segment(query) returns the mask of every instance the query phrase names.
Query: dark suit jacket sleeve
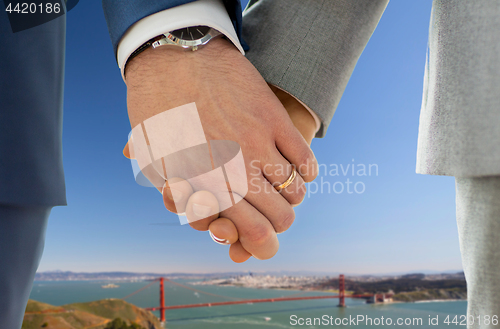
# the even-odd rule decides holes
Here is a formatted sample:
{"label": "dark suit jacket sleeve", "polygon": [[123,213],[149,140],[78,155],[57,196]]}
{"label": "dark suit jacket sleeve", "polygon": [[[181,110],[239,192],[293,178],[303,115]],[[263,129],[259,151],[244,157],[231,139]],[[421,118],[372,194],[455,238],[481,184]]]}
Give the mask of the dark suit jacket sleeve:
{"label": "dark suit jacket sleeve", "polygon": [[4,11],[0,16],[0,203],[18,205],[49,206],[66,205],[66,200],[62,156],[62,118],[65,28],[66,14],[60,17],[44,24],[16,33],[12,32],[7,15]]}
{"label": "dark suit jacket sleeve", "polygon": [[[119,42],[124,34],[133,24],[146,17],[155,13],[194,1],[196,0],[130,0],[126,1],[122,0],[103,0],[102,3],[105,16],[115,55],[116,56]],[[240,0],[223,0],[225,6],[241,41],[241,32],[242,12]]]}

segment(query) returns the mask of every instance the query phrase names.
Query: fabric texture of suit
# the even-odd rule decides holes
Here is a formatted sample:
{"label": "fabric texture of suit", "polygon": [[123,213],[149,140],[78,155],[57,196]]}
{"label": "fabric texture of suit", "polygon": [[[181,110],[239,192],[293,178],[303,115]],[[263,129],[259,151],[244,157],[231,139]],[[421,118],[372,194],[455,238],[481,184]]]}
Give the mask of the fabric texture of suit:
{"label": "fabric texture of suit", "polygon": [[52,208],[44,206],[16,206],[0,204],[0,263],[4,265],[0,266],[0,329],[20,329],[33,282],[43,251],[48,218]]}
{"label": "fabric texture of suit", "polygon": [[422,174],[447,175],[462,177],[500,175],[500,6],[500,2],[495,0],[468,1],[454,0],[434,0],[430,25],[428,54],[425,75],[418,144],[417,172]]}
{"label": "fabric texture of suit", "polygon": [[500,228],[500,176],[494,177],[466,177],[456,178],[456,208],[458,231],[464,271],[467,282],[468,308],[468,315],[474,318],[475,322],[468,325],[469,329],[498,327],[491,323],[487,326],[484,321],[485,314],[491,316],[500,314],[500,283],[497,278],[500,271],[500,240],[499,236]]}
{"label": "fabric texture of suit", "polygon": [[316,137],[324,136],[354,68],[363,50],[376,27],[389,0],[322,0],[261,0],[250,2],[244,14],[243,27],[243,38],[250,48],[246,56],[259,71],[267,82],[275,85],[299,99],[318,115],[322,123]]}
{"label": "fabric texture of suit", "polygon": [[0,12],[0,192],[0,203],[23,205],[36,205],[53,206],[66,204],[64,176],[62,164],[62,109],[65,35],[65,15],[42,25],[12,34],[6,11]]}

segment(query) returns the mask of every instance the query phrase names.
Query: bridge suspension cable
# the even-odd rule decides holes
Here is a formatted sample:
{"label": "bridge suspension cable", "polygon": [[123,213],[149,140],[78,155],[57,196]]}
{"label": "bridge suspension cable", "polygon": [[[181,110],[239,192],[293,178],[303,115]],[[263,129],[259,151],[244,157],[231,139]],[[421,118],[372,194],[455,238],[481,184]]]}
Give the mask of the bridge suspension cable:
{"label": "bridge suspension cable", "polygon": [[[173,284],[189,290],[195,291],[195,292],[220,298],[232,300],[242,300],[241,298],[237,298],[221,295],[211,293],[194,288],[188,286],[169,279],[168,278],[164,278],[164,280],[169,282]],[[122,298],[122,300],[124,300],[146,289],[157,282],[160,279],[156,279],[147,285],[137,290]]]}
{"label": "bridge suspension cable", "polygon": [[212,296],[226,299],[237,300],[242,300],[241,298],[237,298],[226,296],[215,294],[207,292],[197,289],[190,287],[174,281],[167,278],[165,278],[165,281],[167,281],[175,285],[200,293]]}
{"label": "bridge suspension cable", "polygon": [[156,279],[147,285],[137,290],[122,298],[122,300],[124,300],[142,291],[146,289],[150,286],[154,284],[159,280],[157,279]]}

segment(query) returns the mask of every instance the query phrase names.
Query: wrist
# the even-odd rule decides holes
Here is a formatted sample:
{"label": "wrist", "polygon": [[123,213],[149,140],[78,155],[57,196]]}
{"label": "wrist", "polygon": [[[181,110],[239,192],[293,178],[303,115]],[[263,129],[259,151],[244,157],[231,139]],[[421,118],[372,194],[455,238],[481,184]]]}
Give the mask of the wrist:
{"label": "wrist", "polygon": [[148,72],[157,74],[159,69],[163,70],[173,63],[194,65],[198,62],[208,61],[215,58],[219,58],[227,56],[243,56],[236,46],[225,38],[218,37],[212,40],[195,51],[174,46],[166,46],[155,48],[149,47],[134,57],[129,59],[125,67],[126,84],[130,79],[131,74],[133,79]]}
{"label": "wrist", "polygon": [[127,99],[129,118],[133,127],[154,115],[166,110],[190,103],[204,98],[204,83],[234,69],[234,63],[240,63],[243,56],[228,40],[218,38],[211,41],[201,48],[195,51],[185,50],[179,47],[170,47],[148,48],[129,61],[126,68]]}

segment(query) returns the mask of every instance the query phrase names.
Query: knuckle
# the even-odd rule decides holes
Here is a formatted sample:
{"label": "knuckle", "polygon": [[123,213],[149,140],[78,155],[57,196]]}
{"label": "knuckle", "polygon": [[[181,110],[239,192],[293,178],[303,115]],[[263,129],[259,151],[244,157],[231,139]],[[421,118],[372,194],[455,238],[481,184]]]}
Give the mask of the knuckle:
{"label": "knuckle", "polygon": [[312,172],[310,179],[307,181],[310,182],[316,179],[319,173],[318,163],[314,160],[311,166],[311,174]]}
{"label": "knuckle", "polygon": [[292,207],[290,206],[291,207],[287,207],[287,209],[281,213],[277,221],[274,226],[277,233],[281,233],[285,231],[289,228],[290,228],[294,221],[295,217],[295,213]]}
{"label": "knuckle", "polygon": [[251,229],[246,232],[245,240],[253,246],[251,247],[258,248],[263,246],[273,237],[274,233],[271,227],[263,225],[256,225]]}
{"label": "knuckle", "polygon": [[297,172],[303,177],[306,182],[312,181],[317,175],[317,165],[315,157],[313,153],[310,149],[302,151],[302,154],[298,158],[298,163],[295,164]]}
{"label": "knuckle", "polygon": [[294,184],[292,191],[288,191],[288,187],[285,191],[287,191],[287,199],[291,205],[297,205],[301,203],[304,199],[306,195],[307,190],[306,186],[302,180],[297,184]]}

